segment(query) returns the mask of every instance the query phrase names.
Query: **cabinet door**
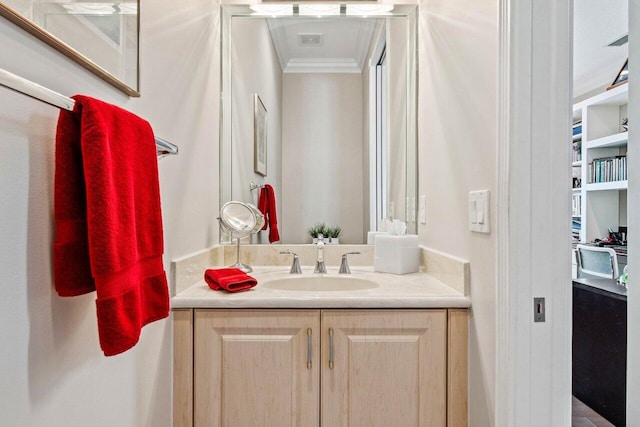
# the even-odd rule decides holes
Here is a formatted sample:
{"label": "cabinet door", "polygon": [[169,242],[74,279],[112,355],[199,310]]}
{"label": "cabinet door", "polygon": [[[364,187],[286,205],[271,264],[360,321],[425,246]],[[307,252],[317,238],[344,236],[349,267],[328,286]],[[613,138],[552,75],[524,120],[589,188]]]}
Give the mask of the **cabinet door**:
{"label": "cabinet door", "polygon": [[[319,418],[319,311],[313,310],[300,311],[195,310],[195,427],[318,426]],[[308,364],[309,337],[307,331],[311,331],[311,364]]]}
{"label": "cabinet door", "polygon": [[381,310],[371,311],[324,311],[322,315],[322,407],[321,424],[326,427],[390,427],[446,426],[446,310],[398,311]]}

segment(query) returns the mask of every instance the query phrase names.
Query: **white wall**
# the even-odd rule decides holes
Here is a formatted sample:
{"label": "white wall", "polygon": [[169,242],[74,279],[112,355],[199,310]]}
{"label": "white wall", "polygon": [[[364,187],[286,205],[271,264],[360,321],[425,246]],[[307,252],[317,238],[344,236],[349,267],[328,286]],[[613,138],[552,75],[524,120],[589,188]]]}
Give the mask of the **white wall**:
{"label": "white wall", "polygon": [[[427,195],[426,225],[419,224],[420,244],[469,260],[471,268],[471,296],[473,305],[470,312],[469,351],[469,426],[494,426],[495,388],[496,243],[495,232],[487,235],[470,232],[467,225],[468,205],[468,191],[489,189],[494,197],[496,188],[496,158],[498,23],[497,2],[490,0],[424,0],[420,3],[419,38],[420,53],[419,100],[419,194]],[[491,214],[496,211],[495,197],[490,204]],[[495,214],[491,220],[492,231],[496,229]]]}
{"label": "white wall", "polygon": [[[250,191],[249,185],[252,181],[259,184],[267,183],[273,186],[276,194],[278,222],[281,229],[282,207],[280,202],[282,191],[282,72],[275,48],[265,19],[243,18],[233,18],[231,27],[232,47],[231,51],[232,71],[232,179],[232,199],[246,202],[257,203],[259,191]],[[257,92],[267,111],[267,177],[254,173],[254,117],[253,96]],[[268,230],[258,234],[258,240],[268,243]]]}
{"label": "white wall", "polygon": [[[58,110],[0,87],[0,294],[1,353],[0,366],[3,387],[0,391],[1,424],[9,426],[79,426],[159,427],[171,425],[171,340],[170,321],[158,321],[144,328],[138,346],[121,355],[105,359],[98,346],[94,295],[60,299],[54,292],[51,276],[52,211],[54,138]],[[148,119],[158,135],[180,146],[180,155],[160,160],[160,171],[165,240],[165,264],[168,269],[168,260],[209,246],[218,240],[213,220],[218,208],[217,159],[218,75],[219,46],[216,0],[195,0],[176,8],[173,1],[157,0],[152,3],[142,2],[141,55],[142,99],[130,99],[56,52],[0,18],[0,67],[67,95],[85,93],[125,107]]]}
{"label": "white wall", "polygon": [[338,225],[343,229],[340,243],[363,243],[363,146],[362,74],[332,74],[316,73],[312,74],[285,74],[283,80],[283,116],[287,118],[283,126],[283,164],[282,231],[283,243],[311,242],[306,230],[315,223],[324,222],[328,225]]}

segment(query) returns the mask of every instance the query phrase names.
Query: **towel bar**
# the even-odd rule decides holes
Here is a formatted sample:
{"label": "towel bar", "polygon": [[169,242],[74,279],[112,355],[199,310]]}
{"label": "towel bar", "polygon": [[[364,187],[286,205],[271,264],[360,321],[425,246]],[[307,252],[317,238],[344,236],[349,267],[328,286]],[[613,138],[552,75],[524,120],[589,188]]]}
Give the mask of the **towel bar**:
{"label": "towel bar", "polygon": [[[0,85],[19,93],[23,94],[37,100],[58,108],[73,111],[75,103],[76,102],[72,99],[47,88],[23,78],[9,72],[0,68]],[[159,158],[172,154],[178,154],[178,147],[168,141],[155,137],[157,152]]]}

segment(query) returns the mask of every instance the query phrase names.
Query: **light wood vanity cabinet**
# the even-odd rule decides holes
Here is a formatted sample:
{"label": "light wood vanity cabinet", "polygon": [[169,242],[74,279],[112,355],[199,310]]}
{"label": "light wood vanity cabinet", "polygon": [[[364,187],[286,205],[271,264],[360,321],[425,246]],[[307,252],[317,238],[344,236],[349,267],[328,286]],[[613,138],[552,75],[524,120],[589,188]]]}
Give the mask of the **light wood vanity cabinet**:
{"label": "light wood vanity cabinet", "polygon": [[319,417],[319,335],[320,319],[318,311],[295,311],[195,310],[194,355],[194,392],[195,426],[201,427],[300,426],[317,426]]}
{"label": "light wood vanity cabinet", "polygon": [[[322,426],[446,426],[446,310],[423,311],[326,311],[322,313],[322,345],[321,388]],[[333,364],[330,355],[331,339],[334,347]]]}
{"label": "light wood vanity cabinet", "polygon": [[[183,353],[193,351],[193,384],[189,384],[188,378],[175,378],[176,373],[188,370],[174,365],[174,384],[180,384],[187,395],[191,385],[193,393],[193,424],[188,423],[190,407],[174,386],[174,426],[185,427],[224,426],[375,427],[466,426],[467,420],[467,309],[372,310],[237,310],[195,309],[193,343],[190,349],[189,342],[175,335],[174,343],[187,343],[175,348],[174,360],[189,361]],[[186,333],[186,329],[174,328],[174,335]]]}

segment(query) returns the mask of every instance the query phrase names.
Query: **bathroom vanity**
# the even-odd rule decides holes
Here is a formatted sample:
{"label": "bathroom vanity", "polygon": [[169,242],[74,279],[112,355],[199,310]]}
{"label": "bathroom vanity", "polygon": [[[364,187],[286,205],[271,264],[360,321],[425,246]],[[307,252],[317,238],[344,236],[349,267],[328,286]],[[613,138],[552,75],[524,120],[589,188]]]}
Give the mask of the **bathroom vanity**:
{"label": "bathroom vanity", "polygon": [[184,289],[173,298],[174,332],[174,426],[181,426],[434,426],[467,426],[467,339],[469,297],[424,272],[399,276],[373,272],[370,267],[352,267],[352,275],[338,275],[335,267],[329,269],[325,283],[306,266],[302,275],[289,275],[287,267],[257,267],[252,275],[258,279],[259,285],[250,291],[233,294],[211,291],[203,281]]}

